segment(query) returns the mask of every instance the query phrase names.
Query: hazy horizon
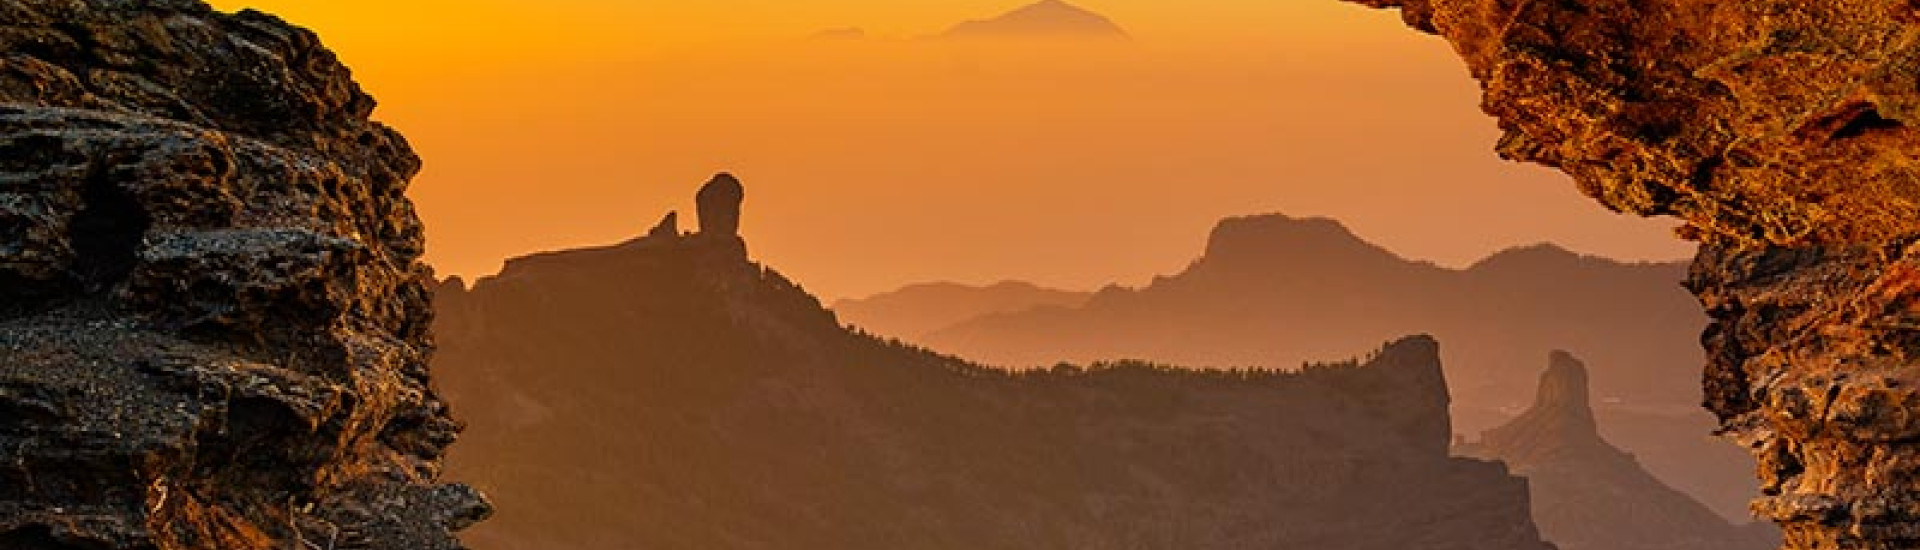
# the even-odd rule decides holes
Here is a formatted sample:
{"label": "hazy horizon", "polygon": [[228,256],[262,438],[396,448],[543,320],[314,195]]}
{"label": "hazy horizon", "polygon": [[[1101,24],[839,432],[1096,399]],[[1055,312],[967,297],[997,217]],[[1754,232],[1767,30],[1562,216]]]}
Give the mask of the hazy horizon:
{"label": "hazy horizon", "polygon": [[[572,0],[538,4],[428,1],[391,6],[356,0],[315,4],[284,0],[216,1],[223,10],[257,6],[320,31],[382,105],[375,116],[406,133],[427,164],[410,193],[428,226],[430,262],[442,276],[484,277],[510,256],[622,241],[650,228],[662,209],[692,210],[679,191],[717,171],[734,171],[755,190],[746,203],[754,252],[830,299],[870,295],[915,282],[1020,280],[1055,288],[1090,289],[1113,283],[1135,285],[1183,267],[1219,218],[1267,212],[1330,217],[1407,258],[1458,268],[1500,250],[1544,241],[1613,259],[1664,261],[1688,256],[1690,246],[1671,237],[1672,221],[1635,219],[1601,212],[1554,171],[1500,161],[1493,152],[1495,124],[1476,109],[1478,90],[1443,41],[1406,32],[1395,14],[1336,4],[1211,0],[1174,6],[1135,0],[1073,2],[1112,19],[1135,38],[1126,44],[1001,48],[910,40],[1015,9],[1024,2],[972,0],[906,5],[850,0],[763,5],[743,0],[673,4]],[[873,40],[808,41],[819,30],[861,27]]]}

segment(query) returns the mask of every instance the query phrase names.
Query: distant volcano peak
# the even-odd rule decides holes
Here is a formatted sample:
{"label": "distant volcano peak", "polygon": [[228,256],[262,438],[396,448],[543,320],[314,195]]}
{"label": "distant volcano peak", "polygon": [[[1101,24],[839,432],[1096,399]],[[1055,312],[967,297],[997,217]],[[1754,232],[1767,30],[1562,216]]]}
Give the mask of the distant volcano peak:
{"label": "distant volcano peak", "polygon": [[1267,265],[1286,257],[1312,257],[1325,262],[1356,261],[1370,265],[1378,262],[1401,263],[1406,261],[1389,251],[1365,241],[1340,222],[1326,218],[1293,218],[1280,213],[1230,218],[1219,222],[1210,234],[1203,262],[1233,265]]}
{"label": "distant volcano peak", "polygon": [[965,22],[939,36],[948,39],[1004,38],[1089,38],[1126,39],[1130,36],[1108,17],[1061,0],[1042,0],[990,19]]}

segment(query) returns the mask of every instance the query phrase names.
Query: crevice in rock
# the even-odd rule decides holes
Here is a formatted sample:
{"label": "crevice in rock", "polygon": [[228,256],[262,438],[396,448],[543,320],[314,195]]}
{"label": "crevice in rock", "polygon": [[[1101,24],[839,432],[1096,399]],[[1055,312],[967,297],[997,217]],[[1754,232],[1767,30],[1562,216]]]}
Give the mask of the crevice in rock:
{"label": "crevice in rock", "polygon": [[0,549],[13,550],[107,550],[107,546],[91,543],[80,543],[65,541],[56,536],[50,527],[43,525],[29,525],[24,527],[0,533]]}
{"label": "crevice in rock", "polygon": [[151,225],[151,219],[133,195],[117,183],[102,170],[89,174],[83,194],[84,207],[77,212],[69,227],[69,234],[76,256],[73,272],[88,293],[100,292],[124,279],[135,266],[142,238]]}
{"label": "crevice in rock", "polygon": [[1832,136],[1836,139],[1846,139],[1860,136],[1875,130],[1895,129],[1901,127],[1902,123],[1896,120],[1883,117],[1875,108],[1868,107],[1837,130]]}
{"label": "crevice in rock", "polygon": [[1873,104],[1864,102],[1847,104],[1837,112],[1819,118],[1809,123],[1799,131],[1799,135],[1807,137],[1816,137],[1824,136],[1832,140],[1840,140],[1856,138],[1878,130],[1898,129],[1903,125],[1900,121],[1884,117]]}

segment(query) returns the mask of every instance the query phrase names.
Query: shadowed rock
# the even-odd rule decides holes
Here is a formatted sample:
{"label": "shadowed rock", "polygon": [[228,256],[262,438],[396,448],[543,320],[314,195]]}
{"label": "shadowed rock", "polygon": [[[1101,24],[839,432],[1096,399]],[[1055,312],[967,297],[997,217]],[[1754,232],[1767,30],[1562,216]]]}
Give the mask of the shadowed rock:
{"label": "shadowed rock", "polygon": [[700,234],[711,237],[730,237],[739,235],[741,213],[741,206],[744,199],[744,188],[732,174],[722,173],[715,176],[698,191],[696,198],[699,220]]}
{"label": "shadowed rock", "polygon": [[646,238],[655,239],[676,238],[680,236],[677,212],[669,212],[654,228],[649,231]]}
{"label": "shadowed rock", "polygon": [[450,550],[462,547],[451,533],[488,516],[488,504],[471,488],[438,482],[441,459],[460,429],[429,384],[429,271],[421,262],[423,231],[404,193],[420,162],[400,135],[368,118],[375,104],[312,33],[258,12],[219,14],[198,1],[14,0],[0,2],[0,213],[0,549],[87,550],[354,548],[382,550]]}

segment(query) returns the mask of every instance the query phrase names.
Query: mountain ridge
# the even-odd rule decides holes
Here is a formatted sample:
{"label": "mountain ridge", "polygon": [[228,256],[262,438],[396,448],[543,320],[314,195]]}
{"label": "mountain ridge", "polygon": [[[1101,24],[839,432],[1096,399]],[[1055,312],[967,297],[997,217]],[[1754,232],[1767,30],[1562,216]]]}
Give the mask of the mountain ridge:
{"label": "mountain ridge", "polygon": [[[615,247],[551,253],[463,291],[451,280],[436,297],[444,389],[455,406],[469,412],[470,428],[449,468],[490,490],[505,511],[468,538],[494,550],[567,547],[591,550],[635,547],[929,549],[1302,547],[1337,539],[1348,549],[1461,548],[1545,550],[1528,518],[1524,483],[1491,462],[1449,456],[1448,393],[1437,342],[1428,337],[1398,338],[1366,359],[1328,363],[1299,373],[1190,371],[1134,361],[1017,372],[994,369],[850,330],[795,283],[751,259],[730,239],[662,231]],[[594,483],[567,482],[592,471]]]}
{"label": "mountain ridge", "polygon": [[1594,374],[1594,389],[1604,400],[1602,430],[1638,455],[1662,479],[1709,504],[1727,518],[1740,522],[1754,491],[1744,473],[1750,460],[1736,448],[1699,437],[1712,430],[1713,420],[1698,408],[1697,366],[1705,360],[1696,338],[1706,321],[1681,285],[1690,267],[1681,262],[1620,262],[1547,243],[1509,248],[1460,269],[1406,258],[1365,240],[1337,221],[1272,214],[1229,218],[1217,223],[1198,257],[1183,270],[1139,287],[1109,286],[1076,308],[1052,307],[990,313],[915,337],[875,324],[862,326],[970,359],[1013,368],[1130,357],[1192,366],[1288,368],[1397,334],[1431,332],[1450,344],[1444,352],[1455,399],[1456,425],[1472,434],[1503,422],[1526,408],[1535,380],[1537,358],[1555,349],[1575,350],[1609,367]]}

